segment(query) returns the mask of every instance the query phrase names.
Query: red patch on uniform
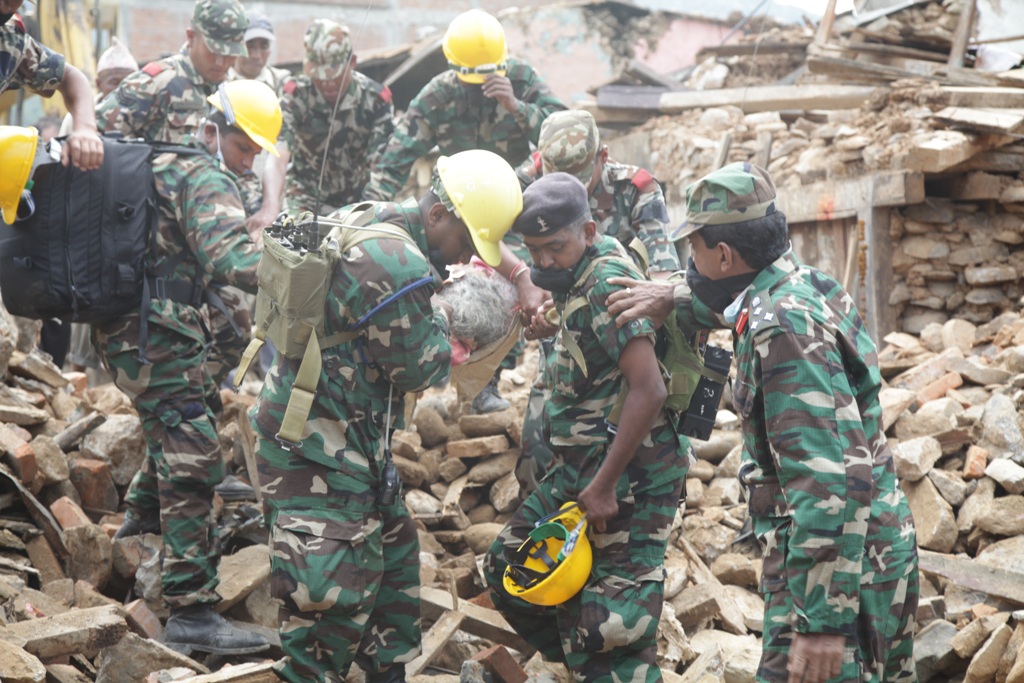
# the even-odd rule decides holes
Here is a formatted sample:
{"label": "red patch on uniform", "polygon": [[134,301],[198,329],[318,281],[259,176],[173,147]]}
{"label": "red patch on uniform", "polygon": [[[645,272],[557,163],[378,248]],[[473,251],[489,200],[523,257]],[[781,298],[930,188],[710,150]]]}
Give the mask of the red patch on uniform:
{"label": "red patch on uniform", "polygon": [[742,334],[745,329],[746,329],[749,318],[749,312],[747,308],[744,308],[741,312],[736,322],[735,327],[737,334]]}
{"label": "red patch on uniform", "polygon": [[142,71],[153,78],[165,70],[166,66],[161,62],[151,62],[145,66]]}
{"label": "red patch on uniform", "polygon": [[539,175],[542,171],[543,165],[541,155],[539,151],[535,151],[532,156],[533,160],[534,169]]}
{"label": "red patch on uniform", "polygon": [[389,87],[385,85],[380,93],[380,96],[383,101],[387,103],[391,103],[393,99],[392,93]]}
{"label": "red patch on uniform", "polygon": [[639,190],[644,191],[654,180],[653,176],[645,169],[639,169],[630,182]]}
{"label": "red patch on uniform", "polygon": [[15,28],[15,30],[23,34],[27,32],[25,25],[22,19],[19,14],[15,13],[11,20]]}
{"label": "red patch on uniform", "polygon": [[289,80],[284,83],[283,90],[284,94],[293,95],[296,89],[297,83],[293,80]]}

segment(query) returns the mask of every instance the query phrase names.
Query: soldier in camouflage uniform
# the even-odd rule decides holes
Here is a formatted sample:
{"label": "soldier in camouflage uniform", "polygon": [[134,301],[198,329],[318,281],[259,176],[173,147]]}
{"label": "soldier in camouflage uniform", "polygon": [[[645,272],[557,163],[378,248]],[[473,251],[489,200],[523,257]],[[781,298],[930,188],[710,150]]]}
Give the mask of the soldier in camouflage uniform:
{"label": "soldier in camouflage uniform", "polygon": [[[253,228],[270,224],[282,208],[282,191],[286,197],[288,212],[312,211],[316,208],[321,169],[323,174],[320,208],[321,216],[358,200],[369,178],[369,168],[394,130],[391,94],[388,88],[355,71],[356,59],[346,27],[329,20],[317,19],[305,33],[304,75],[287,78],[283,86],[282,107],[285,119],[279,144],[281,158],[269,158],[264,173],[263,209],[249,222]],[[332,125],[332,112],[340,95],[337,114]],[[325,162],[325,148],[329,148]]]}
{"label": "soldier in camouflage uniform", "polygon": [[[646,248],[652,277],[660,280],[681,269],[675,247],[668,237],[667,226],[668,217],[661,185],[644,169],[617,163],[609,159],[607,146],[601,145],[597,125],[590,113],[581,109],[552,113],[542,124],[537,151],[516,170],[524,187],[546,173],[565,172],[575,176],[588,188],[591,212],[597,224],[598,233],[616,238],[626,247],[637,237]],[[529,398],[523,425],[523,446],[516,470],[522,493],[529,493],[551,465],[552,458],[543,424],[547,364],[543,360],[550,346],[542,344],[542,363]]]}
{"label": "soldier in camouflage uniform", "polygon": [[[244,228],[244,212],[231,168],[248,168],[263,143],[271,150],[281,122],[276,95],[263,84],[239,81],[210,98],[220,110],[211,112],[199,136],[196,154],[164,154],[153,160],[159,217],[154,247],[147,256],[148,291],[153,293],[144,316],[136,312],[94,328],[94,341],[117,386],[130,397],[142,420],[148,456],[126,495],[126,519],[117,537],[153,530],[148,524],[156,515],[163,538],[162,593],[171,610],[165,631],[165,643],[179,650],[234,654],[260,651],[269,645],[263,637],[233,628],[211,608],[218,600],[216,528],[212,518],[213,487],[224,478],[224,468],[213,413],[206,400],[211,381],[205,367],[206,333],[198,308],[202,291],[215,280],[256,292],[256,268],[261,253]],[[274,122],[278,123],[259,128],[261,118]]]}
{"label": "soldier in camouflage uniform", "polygon": [[65,62],[64,57],[35,41],[28,33],[21,17],[15,14],[22,4],[21,0],[0,0],[0,93],[23,87],[48,98],[55,92],[60,92],[69,111],[74,117],[74,124],[70,135],[62,151],[62,162],[66,167],[71,161],[81,170],[91,170],[100,167],[103,159],[103,146],[98,134],[92,107],[93,98],[88,79],[79,69]]}
{"label": "soldier in camouflage uniform", "polygon": [[[373,237],[344,254],[333,272],[325,304],[325,333],[356,329],[357,338],[322,350],[323,364],[316,395],[299,445],[290,446],[277,438],[300,363],[278,353],[251,416],[259,440],[257,457],[272,545],[271,595],[280,603],[280,638],[286,656],[278,673],[292,683],[342,681],[357,656],[371,683],[405,681],[405,665],[419,654],[420,640],[418,533],[399,495],[391,503],[379,499],[392,418],[402,418],[402,394],[422,390],[446,377],[450,368],[449,311],[431,304],[438,273],[430,267],[467,261],[475,252],[495,267],[503,257],[499,242],[521,207],[520,186],[511,167],[495,156],[479,150],[439,159],[432,190],[419,199],[344,208],[335,215],[360,224],[387,224],[387,229],[406,231],[416,245],[391,237]],[[366,323],[356,326],[372,310]]]}
{"label": "soldier in camouflage uniform", "polygon": [[[664,555],[688,467],[689,443],[677,434],[663,406],[667,392],[654,351],[654,328],[650,321],[637,321],[619,329],[607,311],[607,297],[617,289],[607,279],[629,273],[626,253],[616,240],[597,235],[583,184],[566,173],[552,173],[538,180],[524,191],[524,209],[513,228],[522,234],[535,264],[531,275],[537,284],[551,291],[560,313],[575,297],[585,297],[588,304],[568,313],[555,340],[553,378],[546,410],[555,465],[502,531],[485,558],[484,573],[496,606],[518,633],[549,660],[565,663],[577,681],[661,681],[655,637],[663,603]],[[509,594],[502,584],[507,554],[520,547],[539,518],[554,511],[567,501],[577,501],[586,512],[594,558],[590,578],[578,594],[557,607],[537,607]],[[630,387],[616,425],[611,424],[612,409],[625,382]],[[612,255],[619,259],[597,261]]]}
{"label": "soldier in camouflage uniform", "polygon": [[[97,106],[96,116],[105,131],[117,130],[126,136],[143,138],[150,141],[183,144],[198,131],[208,111],[207,99],[225,79],[236,57],[247,55],[243,39],[249,22],[238,0],[196,0],[191,27],[186,28],[187,50],[151,63],[124,79],[117,88]],[[214,380],[210,401],[219,402],[217,389],[238,362],[247,343],[251,327],[251,316],[248,303],[240,290],[219,283],[206,295],[211,305],[207,308],[208,324],[215,341],[208,356],[208,368]],[[259,194],[250,192],[251,183],[236,179],[236,183],[243,192],[243,205],[251,209]],[[254,177],[250,168],[240,178]]]}
{"label": "soldier in camouflage uniform", "polygon": [[236,58],[234,66],[228,73],[227,80],[249,79],[256,80],[270,86],[280,98],[284,81],[291,75],[288,70],[275,67],[268,63],[276,39],[272,23],[264,14],[250,10],[247,14],[248,27],[244,35],[247,56]]}
{"label": "soldier in camouflage uniform", "polygon": [[766,171],[749,163],[736,163],[714,172],[687,188],[687,218],[676,237],[689,237],[692,253],[686,284],[659,287],[622,279],[632,292],[616,296],[611,310],[623,325],[639,314],[661,322],[674,305],[682,328],[728,324],[733,328],[737,374],[733,398],[743,421],[744,443],[740,480],[747,486],[750,516],[765,555],[761,588],[766,600],[763,653],[758,673],[759,681],[916,681],[913,641],[918,593],[918,566],[914,526],[881,425],[880,376],[875,348],[849,294],[832,278],[800,263],[789,248],[785,216],[775,208],[776,192]]}
{"label": "soldier in camouflage uniform", "polygon": [[[444,38],[445,53],[452,68],[434,77],[410,103],[381,155],[376,160],[363,195],[365,199],[388,200],[394,199],[404,185],[414,162],[437,146],[441,154],[450,155],[467,149],[484,149],[496,153],[511,164],[519,164],[530,155],[530,143],[537,144],[541,123],[553,112],[565,109],[565,105],[552,94],[548,86],[527,63],[507,57],[504,34],[492,35],[484,30],[502,30],[498,21],[481,10],[471,10],[454,19]],[[467,57],[460,50],[462,43],[489,41],[495,43],[493,53],[506,55],[502,63],[485,65]],[[472,71],[483,65],[495,69],[485,75]]]}

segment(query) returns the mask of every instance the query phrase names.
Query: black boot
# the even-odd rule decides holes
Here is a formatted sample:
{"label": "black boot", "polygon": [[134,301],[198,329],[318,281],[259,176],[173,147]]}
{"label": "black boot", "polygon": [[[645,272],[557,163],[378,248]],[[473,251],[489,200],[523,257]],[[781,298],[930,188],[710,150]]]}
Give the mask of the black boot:
{"label": "black boot", "polygon": [[198,604],[185,607],[173,608],[164,629],[164,644],[182,654],[189,655],[193,650],[207,653],[231,655],[256,653],[268,649],[270,644],[263,636],[235,627],[214,610],[211,604]]}
{"label": "black boot", "polygon": [[161,529],[159,517],[153,517],[149,516],[137,517],[128,510],[125,514],[125,519],[121,526],[115,534],[113,538],[115,540],[122,538],[150,533],[161,534]]}
{"label": "black boot", "polygon": [[472,402],[471,409],[474,414],[483,414],[497,412],[510,408],[510,403],[499,395],[497,388],[498,378],[496,374],[485,388],[476,396]]}
{"label": "black boot", "polygon": [[254,488],[247,483],[238,478],[233,475],[227,475],[222,482],[218,484],[214,487],[214,491],[226,502],[251,501],[257,500],[256,494]]}
{"label": "black boot", "polygon": [[400,664],[394,664],[384,671],[370,671],[366,676],[365,683],[405,683],[406,679],[405,663]]}

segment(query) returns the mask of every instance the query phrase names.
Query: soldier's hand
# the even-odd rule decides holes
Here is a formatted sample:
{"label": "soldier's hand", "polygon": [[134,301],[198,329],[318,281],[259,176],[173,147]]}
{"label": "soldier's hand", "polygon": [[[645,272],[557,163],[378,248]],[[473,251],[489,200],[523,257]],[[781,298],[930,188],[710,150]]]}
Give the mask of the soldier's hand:
{"label": "soldier's hand", "polygon": [[554,309],[554,301],[548,300],[541,307],[535,315],[530,319],[523,335],[529,340],[546,338],[554,336],[558,332],[557,314],[550,318],[548,312]]}
{"label": "soldier's hand", "polygon": [[254,242],[262,239],[262,231],[273,223],[277,216],[277,212],[273,211],[270,207],[264,205],[260,210],[247,218],[245,222],[246,228]]}
{"label": "soldier's hand", "polygon": [[821,683],[838,676],[841,670],[846,642],[844,635],[794,633],[787,664],[788,683]]}
{"label": "soldier's hand", "polygon": [[619,510],[614,488],[607,489],[597,486],[593,480],[578,496],[577,502],[586,514],[588,524],[594,526],[598,532],[606,532],[606,522],[616,517]]}
{"label": "soldier's hand", "polygon": [[519,103],[514,93],[511,82],[507,77],[494,74],[489,74],[482,86],[482,91],[485,96],[496,100],[510,113],[514,112],[518,109]]}
{"label": "soldier's hand", "polygon": [[614,277],[609,279],[609,284],[625,288],[611,293],[608,298],[609,313],[615,317],[616,326],[621,327],[634,320],[645,318],[650,319],[656,328],[660,328],[674,307],[674,283],[663,281],[640,281],[624,277]]}
{"label": "soldier's hand", "polygon": [[71,163],[81,170],[85,171],[94,170],[102,165],[104,154],[104,149],[102,141],[98,133],[94,130],[76,130],[69,135],[62,149],[62,164],[66,167]]}

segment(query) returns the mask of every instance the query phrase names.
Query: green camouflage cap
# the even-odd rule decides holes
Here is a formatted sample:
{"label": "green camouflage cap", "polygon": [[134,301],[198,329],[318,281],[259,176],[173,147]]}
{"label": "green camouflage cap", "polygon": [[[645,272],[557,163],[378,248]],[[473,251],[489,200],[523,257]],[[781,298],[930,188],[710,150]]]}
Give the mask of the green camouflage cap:
{"label": "green camouflage cap", "polygon": [[306,31],[304,40],[306,52],[303,66],[305,75],[314,80],[332,80],[340,77],[352,57],[353,50],[347,27],[327,19],[317,19]]}
{"label": "green camouflage cap", "polygon": [[585,185],[589,187],[599,146],[599,136],[596,122],[591,114],[584,110],[569,110],[552,113],[542,123],[538,143],[543,173],[563,172],[574,176]]}
{"label": "green camouflage cap", "polygon": [[670,235],[673,242],[682,239],[708,225],[722,225],[750,221],[776,212],[776,190],[767,170],[748,162],[737,162],[723,167],[703,177],[686,188],[686,220]]}
{"label": "green camouflage cap", "polygon": [[248,27],[248,18],[241,4],[236,0],[196,0],[192,23],[194,29],[200,33],[209,49],[217,55],[228,56],[247,56],[248,52],[244,40],[245,33]]}

